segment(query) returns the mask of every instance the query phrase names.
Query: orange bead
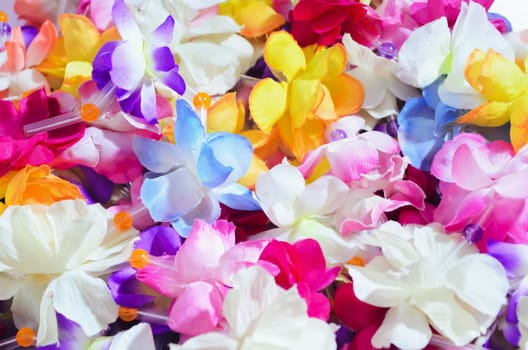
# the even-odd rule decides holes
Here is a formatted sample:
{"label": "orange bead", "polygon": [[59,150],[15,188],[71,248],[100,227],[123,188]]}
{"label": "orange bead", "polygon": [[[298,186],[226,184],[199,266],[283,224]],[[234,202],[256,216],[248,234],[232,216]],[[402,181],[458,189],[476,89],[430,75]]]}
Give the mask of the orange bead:
{"label": "orange bead", "polygon": [[120,306],[119,309],[119,318],[124,321],[126,322],[130,322],[135,320],[136,319],[138,314],[138,310],[134,308],[129,308]]}
{"label": "orange bead", "polygon": [[364,259],[358,256],[354,256],[347,262],[348,264],[362,267],[365,266],[365,262]]}
{"label": "orange bead", "polygon": [[132,253],[129,259],[130,264],[133,268],[137,269],[141,269],[146,267],[148,265],[149,261],[149,255],[147,251],[143,249],[135,249]]}
{"label": "orange bead", "polygon": [[95,105],[91,103],[88,103],[81,106],[80,113],[81,118],[86,122],[93,122],[97,120],[99,118],[100,114],[99,108]]}
{"label": "orange bead", "polygon": [[211,98],[208,94],[203,92],[199,92],[194,96],[193,100],[193,104],[195,108],[200,109],[202,108],[207,109],[210,107],[211,103]]}
{"label": "orange bead", "polygon": [[6,13],[4,11],[0,11],[0,22],[8,22],[8,17]]}
{"label": "orange bead", "polygon": [[133,220],[132,216],[128,213],[124,211],[121,211],[116,214],[113,219],[113,222],[116,228],[121,232],[125,232],[129,230],[133,227]]}
{"label": "orange bead", "polygon": [[17,344],[21,347],[29,347],[34,345],[35,344],[36,336],[34,332],[31,328],[24,327],[24,328],[19,329],[15,337]]}

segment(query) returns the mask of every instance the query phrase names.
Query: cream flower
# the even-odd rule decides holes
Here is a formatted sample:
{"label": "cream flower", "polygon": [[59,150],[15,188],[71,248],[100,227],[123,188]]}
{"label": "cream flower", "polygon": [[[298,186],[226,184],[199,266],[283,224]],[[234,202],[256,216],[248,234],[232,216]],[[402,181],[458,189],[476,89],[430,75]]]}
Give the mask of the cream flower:
{"label": "cream flower", "polygon": [[99,276],[108,272],[117,265],[126,261],[132,250],[137,231],[132,229],[122,233],[113,228],[112,217],[101,205],[89,205],[81,200],[64,200],[48,206],[40,205],[14,206],[8,207],[0,218],[0,299],[4,300],[13,297],[12,311],[15,324],[18,328],[29,327],[37,331],[37,346],[57,343],[58,337],[57,312],[77,323],[88,336],[94,336],[117,318],[118,307],[115,303],[105,282]]}
{"label": "cream flower", "polygon": [[374,258],[365,267],[349,266],[349,272],[354,282],[354,289],[359,299],[374,306],[390,308],[383,322],[372,339],[372,345],[378,348],[389,347],[391,343],[400,348],[409,349],[422,349],[430,342],[432,335],[430,325],[441,335],[458,346],[467,344],[484,332],[495,319],[500,309],[505,303],[509,285],[504,268],[497,260],[486,254],[479,254],[478,249],[466,241],[458,234],[446,234],[440,225],[417,226],[411,225],[403,227],[398,223],[391,221],[380,226],[380,228],[364,234],[362,238],[366,244],[379,247],[383,254]]}
{"label": "cream flower", "polygon": [[306,303],[300,296],[296,288],[285,290],[275,284],[274,278],[258,265],[240,271],[233,275],[233,288],[228,292],[223,305],[223,313],[226,319],[228,326],[227,334],[215,332],[206,333],[190,339],[182,345],[171,345],[170,350],[248,350],[263,349],[286,350],[329,350],[336,349],[335,336],[331,326],[319,319],[308,317]]}

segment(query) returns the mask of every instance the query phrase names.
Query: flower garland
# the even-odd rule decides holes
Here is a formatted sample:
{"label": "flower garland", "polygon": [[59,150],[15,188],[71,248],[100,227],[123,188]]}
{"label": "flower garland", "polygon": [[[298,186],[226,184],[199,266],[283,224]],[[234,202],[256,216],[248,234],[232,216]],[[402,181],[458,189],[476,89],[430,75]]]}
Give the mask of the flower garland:
{"label": "flower garland", "polygon": [[528,349],[528,87],[528,30],[514,29],[506,16],[491,11],[494,0],[133,0],[13,0],[17,20],[0,11],[0,349],[220,350],[252,349],[319,350],[418,349]]}

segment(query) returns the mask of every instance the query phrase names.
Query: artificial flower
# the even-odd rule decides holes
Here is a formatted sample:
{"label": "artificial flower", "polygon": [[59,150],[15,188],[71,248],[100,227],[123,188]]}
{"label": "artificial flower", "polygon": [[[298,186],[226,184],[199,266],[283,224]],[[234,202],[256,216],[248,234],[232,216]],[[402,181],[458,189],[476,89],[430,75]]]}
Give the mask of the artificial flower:
{"label": "artificial flower", "polygon": [[517,65],[500,54],[490,49],[486,53],[476,49],[467,60],[465,76],[470,85],[484,97],[486,102],[457,119],[457,123],[466,123],[489,127],[501,126],[510,121],[510,140],[516,152],[528,142],[528,120],[526,116],[528,108],[528,74],[520,69]]}
{"label": "artificial flower", "polygon": [[299,170],[285,162],[274,167],[259,177],[256,184],[255,192],[262,209],[277,228],[271,229],[251,237],[250,239],[271,238],[292,243],[308,238],[315,239],[320,245],[329,264],[336,264],[346,261],[353,256],[357,246],[351,239],[346,239],[340,235],[336,228],[334,216],[336,211],[341,207],[348,193],[348,186],[338,178],[333,176],[323,176],[306,186],[305,180]]}
{"label": "artificial flower", "polygon": [[112,15],[111,10],[113,2],[102,0],[80,0],[78,4],[77,11],[78,14],[84,14],[89,17],[99,31],[103,31],[109,28],[113,22],[112,21]]}
{"label": "artificial flower", "polygon": [[90,79],[92,74],[92,63],[98,51],[106,42],[119,39],[119,35],[116,30],[112,28],[102,33],[95,26],[87,17],[75,14],[61,14],[58,19],[59,27],[62,35],[56,42],[47,58],[36,67],[39,71],[46,74],[53,88],[65,91],[75,96],[78,96],[78,89],[80,84]]}
{"label": "artificial flower", "polygon": [[[327,122],[334,121],[344,115],[353,113],[359,110],[363,101],[364,92],[360,82],[343,72],[346,64],[346,54],[342,45],[338,44],[329,48],[307,48],[304,52],[291,35],[284,31],[271,33],[266,43],[264,50],[264,60],[280,80],[279,82],[269,78],[263,79],[254,86],[249,98],[249,107],[253,120],[264,133],[270,134],[274,127],[278,128],[278,135],[283,145],[300,161],[307,151],[315,148],[324,142],[324,134]],[[288,62],[283,59],[284,55],[289,57]],[[275,100],[274,104],[269,103],[270,99]]]}
{"label": "artificial flower", "polygon": [[[488,22],[485,10],[479,3],[471,2],[463,5],[452,32],[450,30],[446,18],[442,17],[427,24],[415,30],[402,45],[398,55],[397,76],[404,82],[416,87],[422,88],[431,84],[443,74],[447,75],[446,79],[439,87],[439,96],[443,103],[452,107],[462,109],[471,109],[483,103],[482,98],[469,84],[464,78],[464,71],[466,61],[475,48],[486,50],[491,48],[508,58],[512,59],[514,55],[512,46],[493,25]],[[428,50],[420,49],[427,44]]]}
{"label": "artificial flower", "polygon": [[234,225],[222,220],[209,224],[202,220],[196,220],[188,237],[173,257],[167,256],[156,258],[165,263],[161,265],[148,265],[137,272],[137,279],[162,294],[175,299],[170,308],[168,324],[171,329],[182,334],[192,336],[211,331],[221,327],[220,323],[223,318],[221,310],[224,298],[228,289],[232,284],[231,276],[242,268],[256,264],[266,241],[240,243],[235,245],[235,230]]}
{"label": "artificial flower", "polygon": [[394,49],[398,50],[411,33],[420,25],[411,17],[410,10],[410,6],[412,2],[404,0],[385,0],[381,5],[376,8],[376,10],[380,15],[382,19],[382,36],[379,40],[380,43],[389,43],[393,45]]}
{"label": "artificial flower", "polygon": [[380,248],[382,253],[370,260],[364,267],[349,265],[348,270],[354,282],[354,291],[359,299],[374,306],[389,308],[384,320],[372,339],[372,345],[378,348],[388,347],[392,344],[400,348],[424,349],[432,338],[431,326],[441,335],[457,346],[464,346],[487,330],[506,301],[509,285],[504,268],[497,260],[485,254],[479,254],[478,249],[458,234],[446,234],[440,225],[436,224],[425,226],[401,226],[398,222],[389,221],[378,228],[363,235],[365,243]]}
{"label": "artificial flower", "polygon": [[52,23],[56,23],[60,14],[65,13],[74,13],[77,5],[78,0],[14,0],[14,10],[20,19],[33,24],[38,25],[43,24],[46,20],[50,20]]}
{"label": "artificial flower", "polygon": [[526,225],[522,218],[528,197],[527,189],[522,179],[526,176],[528,170],[525,155],[528,151],[528,147],[524,147],[516,155],[510,143],[502,141],[488,142],[481,134],[471,133],[462,133],[444,144],[433,160],[431,171],[434,176],[440,180],[439,188],[442,198],[434,214],[435,220],[443,224],[448,231],[462,231],[467,224],[478,224],[484,231],[484,236],[478,246],[485,250],[485,244],[488,238],[499,241],[508,240],[519,242],[526,242]]}
{"label": "artificial flower", "polygon": [[362,45],[370,47],[381,35],[382,28],[380,16],[369,6],[358,1],[340,0],[300,0],[290,13],[290,18],[292,29],[292,35],[301,46],[305,46],[317,43],[322,46],[327,46],[332,45],[340,41],[343,33],[349,33],[353,39]]}
{"label": "artificial flower", "polygon": [[239,135],[219,132],[206,135],[204,128],[194,109],[184,100],[176,101],[177,119],[174,129],[175,144],[138,137],[134,141],[134,150],[141,163],[149,170],[141,189],[141,197],[154,220],[172,222],[184,236],[195,219],[200,218],[210,222],[214,221],[220,214],[219,202],[236,209],[247,210],[255,210],[259,209],[249,190],[236,182],[248,170],[252,157],[252,147],[247,139]]}
{"label": "artificial flower", "polygon": [[221,15],[226,15],[232,17],[243,28],[239,31],[244,37],[252,38],[261,36],[281,26],[285,23],[285,18],[272,7],[273,0],[227,0],[227,1],[220,3],[218,7],[218,13]]}
{"label": "artificial flower", "polygon": [[4,98],[17,99],[22,97],[22,95],[28,91],[44,88],[49,89],[48,83],[45,77],[35,69],[46,57],[51,52],[57,38],[56,30],[54,26],[50,21],[46,21],[42,25],[39,32],[34,38],[29,45],[26,45],[21,27],[14,28],[11,33],[10,39],[3,44],[5,50],[0,57],[0,97]]}
{"label": "artificial flower", "polygon": [[228,328],[225,333],[215,332],[210,332],[191,338],[181,345],[171,345],[170,350],[205,350],[213,348],[227,350],[271,349],[305,350],[336,349],[335,338],[331,326],[319,319],[308,317],[304,300],[299,295],[296,288],[291,288],[287,291],[276,285],[273,277],[260,267],[255,266],[241,270],[232,277],[233,288],[227,293],[222,309]]}
{"label": "artificial flower", "polygon": [[114,85],[116,89],[115,94],[123,110],[136,116],[141,117],[152,123],[158,118],[155,82],[162,84],[165,89],[181,95],[185,92],[185,83],[178,71],[178,66],[169,47],[173,37],[174,19],[170,16],[152,32],[146,35],[141,31],[123,0],[116,0],[112,8],[112,16],[117,29],[123,41],[111,41],[102,46],[94,60],[92,76],[100,89],[104,89],[107,84]]}
{"label": "artificial flower", "polygon": [[325,296],[320,291],[329,286],[336,277],[340,269],[338,266],[327,270],[324,255],[317,241],[310,239],[298,241],[292,244],[273,240],[265,247],[259,259],[261,261],[266,261],[275,265],[280,269],[278,274],[275,276],[275,280],[278,285],[286,289],[296,285],[300,295],[306,301],[308,309],[308,316],[315,317],[327,322],[330,312],[330,304]]}
{"label": "artificial flower", "polygon": [[83,199],[83,196],[77,186],[52,174],[48,165],[32,166],[28,165],[19,171],[10,171],[0,178],[0,197],[4,199],[5,206],[35,204],[44,204],[49,205],[60,200],[73,199]]}
{"label": "artificial flower", "polygon": [[93,336],[107,327],[117,316],[117,307],[104,281],[98,277],[106,273],[113,267],[126,261],[132,250],[132,244],[137,232],[133,228],[122,233],[113,227],[112,218],[101,205],[87,205],[83,200],[65,200],[46,206],[38,204],[8,207],[0,217],[0,277],[3,286],[0,295],[0,299],[8,299],[13,297],[12,311],[15,323],[18,328],[29,327],[37,331],[37,346],[58,343],[58,333],[56,311],[77,323],[88,336]]}
{"label": "artificial flower", "polygon": [[[450,28],[453,27],[461,10],[462,3],[468,3],[468,0],[422,0],[413,2],[410,6],[410,13],[413,19],[421,26],[433,21],[441,17],[445,17]],[[494,0],[472,0],[476,3],[480,4],[487,12]]]}

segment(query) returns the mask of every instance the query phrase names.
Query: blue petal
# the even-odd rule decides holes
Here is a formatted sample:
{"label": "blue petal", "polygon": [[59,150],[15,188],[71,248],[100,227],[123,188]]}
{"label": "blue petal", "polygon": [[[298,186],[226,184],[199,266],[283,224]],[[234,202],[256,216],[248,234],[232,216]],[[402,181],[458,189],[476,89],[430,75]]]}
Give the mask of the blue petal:
{"label": "blue petal", "polygon": [[197,162],[197,174],[203,184],[209,188],[213,188],[218,186],[225,182],[231,173],[233,169],[233,167],[225,166],[215,158],[215,155],[212,148],[208,144],[203,144]]}
{"label": "blue petal", "polygon": [[441,76],[435,81],[423,89],[422,93],[424,98],[426,102],[430,108],[436,108],[436,107],[440,101],[440,99],[438,93],[438,87],[442,84],[446,77],[445,76]]}
{"label": "blue petal", "polygon": [[141,188],[140,195],[141,199],[147,208],[152,217],[156,221],[174,221],[193,210],[198,205],[205,195],[203,186],[197,180],[194,174],[188,168],[182,167],[165,175],[154,177],[148,173]]}
{"label": "blue petal", "polygon": [[214,222],[220,215],[221,209],[217,199],[210,192],[205,194],[205,195],[201,202],[191,211],[182,217],[178,220],[171,222],[172,226],[177,230],[180,236],[186,238],[190,232],[193,224],[196,219],[200,219],[204,220],[209,223]]}
{"label": "blue petal", "polygon": [[136,155],[143,166],[153,173],[164,174],[183,164],[178,148],[174,145],[167,142],[157,141],[142,137],[136,136],[133,141],[133,149]]}
{"label": "blue petal", "polygon": [[213,191],[221,203],[233,209],[240,210],[245,210],[249,211],[258,210],[262,210],[257,200],[253,197],[253,192],[244,186],[237,183],[234,183],[230,185]]}
{"label": "blue petal", "polygon": [[439,137],[443,137],[454,125],[457,118],[461,116],[464,112],[458,109],[448,106],[441,102],[437,106],[435,112],[435,116],[434,133]]}
{"label": "blue petal", "polygon": [[224,165],[232,168],[232,172],[225,184],[233,183],[242,177],[248,170],[252,160],[253,154],[253,148],[250,142],[244,137],[240,135],[222,132],[210,134],[207,143],[213,150],[215,158]]}
{"label": "blue petal", "polygon": [[204,128],[198,116],[193,108],[189,104],[186,100],[181,99],[176,102],[177,119],[174,130],[174,136],[176,144],[182,152],[190,155],[192,159],[196,159],[205,140],[205,133]]}

